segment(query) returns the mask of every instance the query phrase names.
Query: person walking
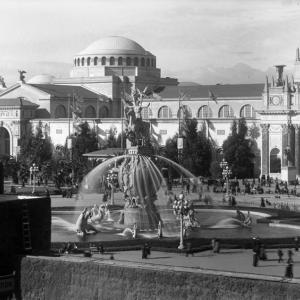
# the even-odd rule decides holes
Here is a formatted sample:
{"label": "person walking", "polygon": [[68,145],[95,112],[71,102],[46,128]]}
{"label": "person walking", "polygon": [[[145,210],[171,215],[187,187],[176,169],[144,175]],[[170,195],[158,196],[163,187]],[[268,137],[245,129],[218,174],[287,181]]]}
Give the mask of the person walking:
{"label": "person walking", "polygon": [[278,256],[278,263],[279,263],[283,261],[283,251],[279,248],[277,252]]}
{"label": "person walking", "polygon": [[286,269],[285,273],[285,277],[289,278],[293,278],[293,257],[292,259],[293,254],[292,250],[288,250],[288,257]]}

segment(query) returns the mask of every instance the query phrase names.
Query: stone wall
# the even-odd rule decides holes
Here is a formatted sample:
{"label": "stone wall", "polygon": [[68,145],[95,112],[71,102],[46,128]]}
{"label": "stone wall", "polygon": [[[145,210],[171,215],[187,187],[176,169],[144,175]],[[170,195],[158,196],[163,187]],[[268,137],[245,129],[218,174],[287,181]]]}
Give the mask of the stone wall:
{"label": "stone wall", "polygon": [[300,284],[295,280],[291,282],[281,282],[280,278],[272,280],[262,279],[264,276],[257,275],[238,277],[238,275],[232,276],[224,276],[219,272],[194,270],[189,272],[169,267],[142,265],[116,261],[98,261],[91,258],[67,256],[63,257],[26,257],[21,260],[21,289],[22,299],[71,299],[75,300],[90,299],[162,299],[166,300],[171,299],[256,299],[297,299],[300,294]]}

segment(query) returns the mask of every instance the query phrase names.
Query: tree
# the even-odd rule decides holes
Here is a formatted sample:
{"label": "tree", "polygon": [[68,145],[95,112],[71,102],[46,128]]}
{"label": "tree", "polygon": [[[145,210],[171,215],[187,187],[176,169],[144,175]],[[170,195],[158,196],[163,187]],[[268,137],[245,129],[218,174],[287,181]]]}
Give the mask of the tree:
{"label": "tree", "polygon": [[210,141],[206,136],[205,126],[199,131],[197,130],[198,124],[197,120],[193,119],[185,118],[183,122],[183,134],[184,138],[183,159],[183,166],[195,175],[198,176],[210,176],[209,170],[212,157],[212,145]]}
{"label": "tree", "polygon": [[116,131],[112,128],[110,128],[108,137],[107,138],[106,143],[106,147],[109,148],[117,148],[119,146],[118,143],[116,136]]}
{"label": "tree", "polygon": [[231,133],[228,137],[223,144],[223,151],[225,160],[229,163],[233,176],[239,178],[249,178],[253,177],[253,173],[254,165],[253,160],[255,156],[252,150],[252,140],[247,137],[248,130],[245,119],[243,118],[238,121],[234,121],[231,128]]}
{"label": "tree", "polygon": [[35,162],[39,168],[44,163],[51,161],[52,157],[53,150],[53,146],[50,138],[47,134],[43,134],[42,127],[42,123],[40,122],[35,129],[34,133],[31,126],[27,126],[27,130],[23,134],[21,138],[20,145],[20,150],[19,161],[25,166],[30,167]]}
{"label": "tree", "polygon": [[80,124],[78,130],[78,134],[73,134],[72,159],[73,168],[75,179],[81,180],[84,174],[88,172],[91,166],[90,165],[87,158],[83,156],[83,154],[97,150],[98,147],[97,142],[97,137],[95,131],[91,130],[87,122]]}
{"label": "tree", "polygon": [[[199,131],[197,130],[198,124],[196,119],[192,119],[184,118],[182,125],[182,130],[184,141],[183,151],[182,156],[182,165],[192,173],[196,176],[202,175],[203,176],[209,176],[209,172],[212,155],[212,144],[206,136],[205,128],[204,127]],[[177,143],[178,133],[171,138],[167,140],[166,145],[161,153],[166,157],[173,161],[178,162],[178,156]]]}

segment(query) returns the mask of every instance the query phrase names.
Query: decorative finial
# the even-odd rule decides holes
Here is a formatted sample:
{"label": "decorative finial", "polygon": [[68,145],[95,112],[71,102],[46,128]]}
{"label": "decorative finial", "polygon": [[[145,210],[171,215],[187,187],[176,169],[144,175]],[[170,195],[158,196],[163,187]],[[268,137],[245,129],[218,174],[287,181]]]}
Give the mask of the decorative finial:
{"label": "decorative finial", "polygon": [[284,82],[284,87],[285,91],[288,91],[289,85],[288,77],[286,74],[286,80]]}
{"label": "decorative finial", "polygon": [[269,89],[268,76],[266,76],[265,84],[265,88],[264,89],[266,93],[267,91],[268,93]]}

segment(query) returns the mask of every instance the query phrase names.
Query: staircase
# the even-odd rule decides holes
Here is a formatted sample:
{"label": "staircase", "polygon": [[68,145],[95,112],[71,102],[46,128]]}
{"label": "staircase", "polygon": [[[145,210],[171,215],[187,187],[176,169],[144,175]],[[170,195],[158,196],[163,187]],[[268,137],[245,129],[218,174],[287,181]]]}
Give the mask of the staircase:
{"label": "staircase", "polygon": [[23,250],[27,253],[32,251],[31,238],[30,222],[29,218],[29,214],[28,205],[26,201],[25,200],[22,204],[22,227],[23,245]]}

